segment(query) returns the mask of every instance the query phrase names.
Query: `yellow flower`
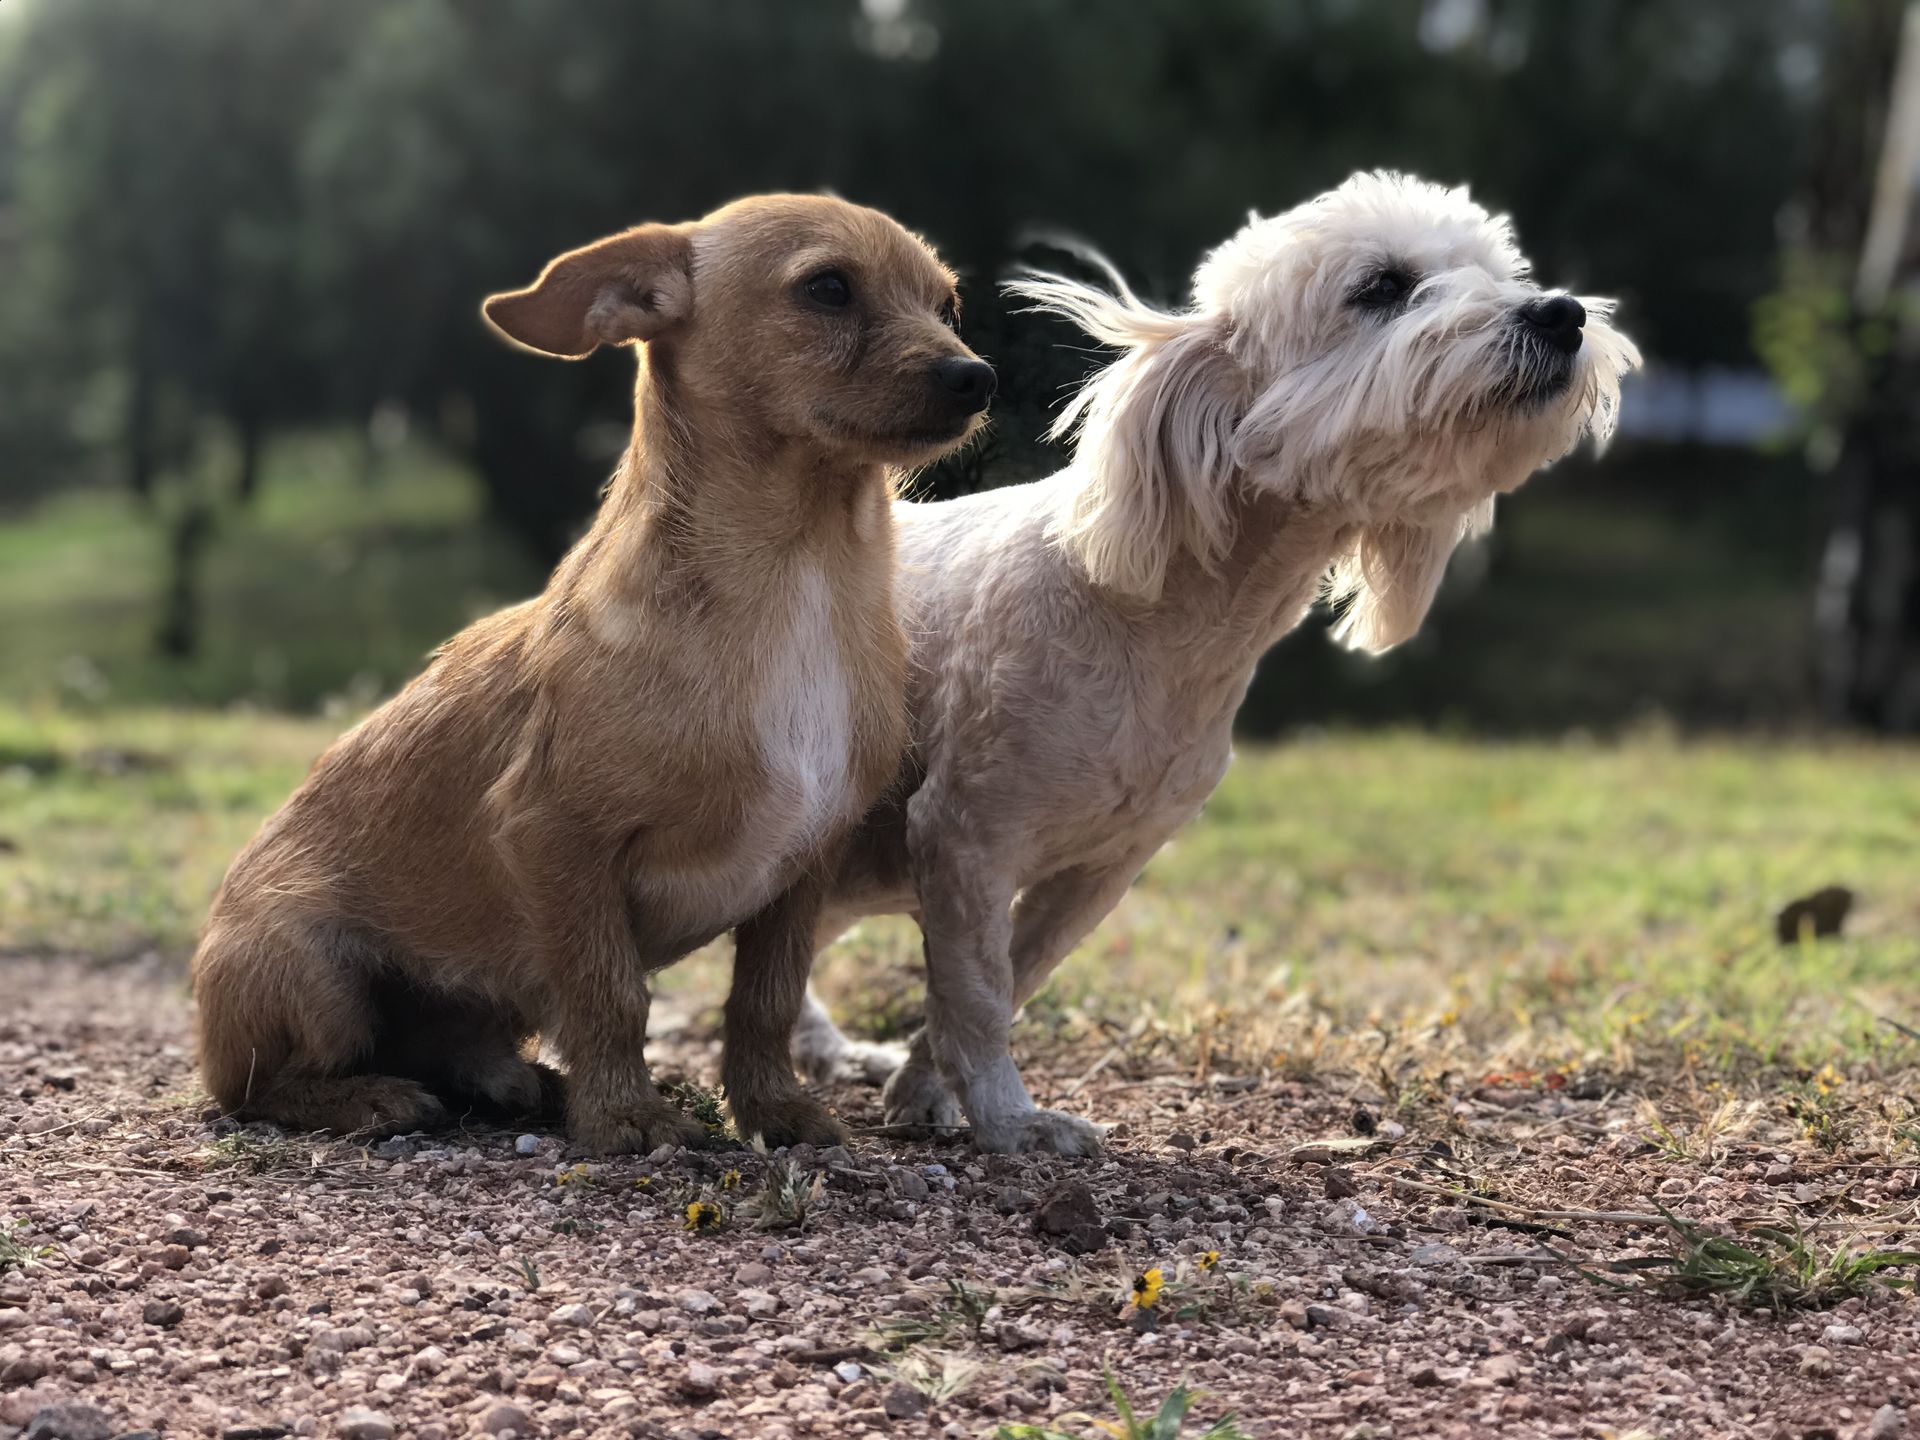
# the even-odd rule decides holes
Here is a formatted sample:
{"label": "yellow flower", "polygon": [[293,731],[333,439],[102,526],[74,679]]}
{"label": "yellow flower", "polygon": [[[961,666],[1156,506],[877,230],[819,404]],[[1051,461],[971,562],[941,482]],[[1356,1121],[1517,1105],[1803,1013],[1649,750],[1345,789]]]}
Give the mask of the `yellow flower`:
{"label": "yellow flower", "polygon": [[558,1172],[554,1176],[555,1186],[582,1185],[593,1183],[595,1178],[589,1166],[585,1164],[578,1164]]}
{"label": "yellow flower", "polygon": [[684,1229],[689,1231],[698,1232],[717,1228],[722,1218],[722,1213],[719,1207],[711,1201],[699,1200],[686,1205]]}
{"label": "yellow flower", "polygon": [[642,1191],[651,1191],[653,1187],[653,1179],[648,1176],[635,1177],[632,1188]]}
{"label": "yellow flower", "polygon": [[732,1191],[737,1189],[741,1182],[741,1172],[736,1168],[727,1170],[721,1177],[720,1184],[723,1191]]}
{"label": "yellow flower", "polygon": [[1132,1289],[1132,1302],[1138,1310],[1149,1310],[1157,1303],[1164,1285],[1164,1273],[1160,1267],[1152,1267],[1134,1278]]}
{"label": "yellow flower", "polygon": [[1200,1255],[1197,1262],[1201,1270],[1205,1272],[1212,1272],[1218,1264],[1221,1253],[1217,1250],[1208,1250]]}

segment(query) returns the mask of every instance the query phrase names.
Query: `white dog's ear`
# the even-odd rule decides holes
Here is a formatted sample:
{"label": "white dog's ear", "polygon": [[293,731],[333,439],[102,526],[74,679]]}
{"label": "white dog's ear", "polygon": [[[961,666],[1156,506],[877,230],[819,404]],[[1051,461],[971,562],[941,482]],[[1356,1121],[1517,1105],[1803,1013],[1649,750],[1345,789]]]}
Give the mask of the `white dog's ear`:
{"label": "white dog's ear", "polygon": [[1490,497],[1468,511],[1433,521],[1382,521],[1357,527],[1351,548],[1335,561],[1326,584],[1326,598],[1339,614],[1332,635],[1350,648],[1378,654],[1405,641],[1418,631],[1437,594],[1450,556],[1461,542],[1485,533],[1492,525],[1494,502]]}
{"label": "white dog's ear", "polygon": [[542,354],[569,359],[584,358],[601,345],[650,340],[689,315],[693,307],[691,225],[644,225],[561,255],[548,264],[532,287],[489,297],[482,307],[487,323],[511,341]]}
{"label": "white dog's ear", "polygon": [[1234,480],[1233,429],[1246,403],[1245,381],[1226,349],[1219,317],[1169,314],[1144,305],[1121,285],[1119,297],[1049,274],[1015,283],[1008,290],[1036,302],[1035,308],[1066,316],[1096,338],[1126,351],[1084,386],[1050,430],[1051,438],[1079,431],[1074,466],[1084,476],[1071,512],[1057,518],[1049,534],[1076,555],[1092,582],[1141,599],[1159,598],[1169,564],[1183,547],[1211,566],[1231,543],[1230,488]]}

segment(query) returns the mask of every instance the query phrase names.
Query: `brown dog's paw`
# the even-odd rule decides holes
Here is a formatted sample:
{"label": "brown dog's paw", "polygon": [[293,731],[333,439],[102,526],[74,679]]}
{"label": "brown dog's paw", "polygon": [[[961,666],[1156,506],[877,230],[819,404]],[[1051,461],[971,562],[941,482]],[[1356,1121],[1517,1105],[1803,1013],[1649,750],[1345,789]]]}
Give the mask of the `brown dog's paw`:
{"label": "brown dog's paw", "polygon": [[577,1105],[568,1125],[569,1138],[585,1149],[600,1154],[647,1153],[662,1146],[695,1147],[704,1143],[708,1136],[703,1124],[662,1101],[658,1106],[625,1109],[611,1112],[582,1114]]}
{"label": "brown dog's paw", "polygon": [[545,1086],[537,1066],[516,1056],[506,1055],[489,1057],[466,1064],[451,1079],[451,1087],[460,1095],[470,1097],[486,1109],[508,1117],[539,1117],[544,1107]]}
{"label": "brown dog's paw", "polygon": [[434,1128],[447,1120],[448,1113],[443,1103],[423,1086],[411,1080],[389,1077],[363,1077],[354,1083],[348,1105],[349,1109],[332,1128],[342,1132],[372,1138]]}
{"label": "brown dog's paw", "polygon": [[758,1135],[770,1149],[805,1144],[823,1147],[844,1144],[849,1137],[848,1129],[822,1105],[804,1095],[775,1101],[732,1105],[735,1126],[742,1138],[749,1141]]}

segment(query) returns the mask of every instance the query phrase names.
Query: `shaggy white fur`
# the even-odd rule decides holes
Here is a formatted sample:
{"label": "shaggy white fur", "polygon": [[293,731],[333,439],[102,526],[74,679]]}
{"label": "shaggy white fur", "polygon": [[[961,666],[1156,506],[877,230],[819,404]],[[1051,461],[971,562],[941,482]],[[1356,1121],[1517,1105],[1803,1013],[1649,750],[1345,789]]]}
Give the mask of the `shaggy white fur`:
{"label": "shaggy white fur", "polygon": [[[1078,433],[1074,463],[1046,480],[942,504],[897,505],[905,619],[914,643],[912,791],[896,812],[871,817],[841,878],[822,939],[868,913],[916,913],[927,937],[928,1023],[885,1092],[890,1122],[952,1125],[965,1113],[982,1148],[1087,1154],[1100,1148],[1097,1125],[1035,1107],[1008,1055],[1014,1011],[1115,904],[1159,845],[1197,813],[1230,762],[1231,723],[1258,659],[1323,593],[1340,609],[1339,638],[1375,653],[1408,639],[1425,618],[1455,546],[1491,523],[1494,500],[1590,435],[1603,442],[1614,426],[1621,377],[1640,357],[1609,321],[1611,302],[1547,293],[1531,282],[1507,221],[1484,212],[1463,190],[1375,172],[1271,219],[1255,218],[1200,265],[1189,309],[1168,313],[1141,303],[1112,272],[1113,294],[1048,274],[1019,281],[1012,289],[1122,351],[1068,406],[1058,429]],[[795,1060],[811,1074],[883,1067],[886,1053],[853,1049],[812,1001],[795,1034]]]}

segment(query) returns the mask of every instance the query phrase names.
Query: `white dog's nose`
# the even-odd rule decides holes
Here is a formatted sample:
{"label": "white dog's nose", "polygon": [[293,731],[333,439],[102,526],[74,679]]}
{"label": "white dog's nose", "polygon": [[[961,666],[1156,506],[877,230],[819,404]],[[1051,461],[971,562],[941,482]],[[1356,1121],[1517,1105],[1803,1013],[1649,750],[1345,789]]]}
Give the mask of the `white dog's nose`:
{"label": "white dog's nose", "polygon": [[1564,353],[1571,354],[1578,350],[1582,342],[1582,334],[1586,313],[1580,302],[1571,295],[1560,294],[1530,302],[1519,309],[1520,316],[1528,324],[1541,332],[1548,341]]}

